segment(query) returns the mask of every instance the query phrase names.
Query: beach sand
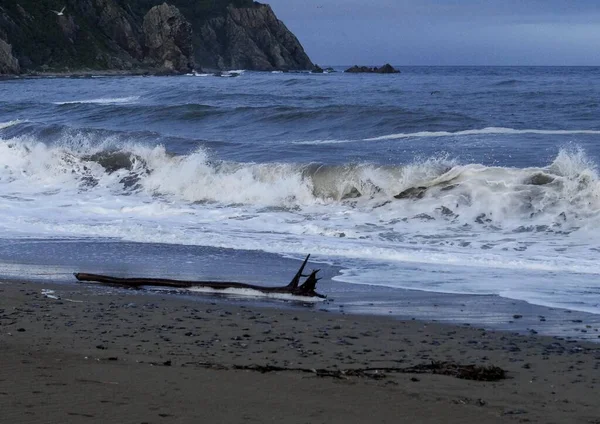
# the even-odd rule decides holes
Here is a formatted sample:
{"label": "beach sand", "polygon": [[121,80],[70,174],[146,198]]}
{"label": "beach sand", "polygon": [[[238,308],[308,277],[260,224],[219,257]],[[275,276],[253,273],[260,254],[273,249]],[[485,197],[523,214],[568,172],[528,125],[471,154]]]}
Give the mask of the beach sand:
{"label": "beach sand", "polygon": [[[482,423],[525,422],[554,423],[600,423],[600,345],[570,340],[416,321],[315,311],[233,305],[226,302],[201,303],[184,296],[140,294],[121,290],[99,291],[93,285],[55,285],[48,283],[1,282],[0,293],[0,422],[5,423],[323,423]],[[471,381],[446,375],[371,370],[356,377],[340,371],[356,369],[406,368],[430,364],[434,361],[448,361],[456,364],[500,367],[507,372],[507,378],[496,382]],[[329,370],[333,376],[319,376]]]}

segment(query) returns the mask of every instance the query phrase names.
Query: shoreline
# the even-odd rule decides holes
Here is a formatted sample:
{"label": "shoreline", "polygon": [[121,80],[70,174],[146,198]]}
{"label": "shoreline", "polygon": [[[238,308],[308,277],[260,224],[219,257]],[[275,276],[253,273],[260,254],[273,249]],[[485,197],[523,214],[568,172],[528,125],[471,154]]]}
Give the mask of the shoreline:
{"label": "shoreline", "polygon": [[68,72],[32,72],[20,74],[6,74],[0,75],[0,80],[48,78],[82,78],[105,77],[117,77],[140,76],[176,76],[187,75],[183,73],[169,72],[161,72],[160,70],[144,69],[132,70],[127,71],[123,70],[87,70]]}
{"label": "shoreline", "polygon": [[[10,422],[39,422],[40,417],[55,422],[105,422],[112,419],[121,422],[158,422],[165,418],[189,422],[200,419],[240,422],[395,422],[404,417],[412,417],[412,422],[545,422],[594,422],[600,415],[595,393],[600,380],[600,346],[579,341],[485,330],[478,328],[375,316],[357,315],[212,302],[202,303],[175,296],[148,293],[132,295],[123,291],[101,292],[93,286],[69,286],[60,284],[1,281],[0,286],[0,345],[4,354],[0,375],[0,406]],[[382,373],[377,379],[358,376],[322,377],[300,373],[299,368],[335,371],[365,368],[407,367],[444,360],[466,365],[497,366],[507,371],[508,379],[495,382],[470,381],[443,375]],[[276,371],[263,373],[251,370],[252,366],[275,367]]]}
{"label": "shoreline", "polygon": [[[178,72],[162,71],[158,69],[141,69],[137,70],[93,70],[45,72],[31,72],[19,74],[0,74],[0,81],[5,80],[33,79],[54,78],[83,78],[106,77],[128,77],[132,76],[153,77],[172,77],[185,76],[199,74],[218,74],[239,71],[239,69],[201,69],[188,72]],[[251,70],[247,71],[269,74],[276,72],[280,72],[294,74],[310,74],[311,70],[275,70],[271,71]]]}
{"label": "shoreline", "polygon": [[[94,273],[123,277],[157,277],[184,280],[238,281],[261,286],[286,286],[302,262],[298,259],[262,252],[204,247],[182,247],[158,244],[78,242],[57,243],[49,241],[52,247],[52,255],[45,264],[35,265],[40,259],[31,255],[41,247],[27,242],[19,243],[8,252],[13,257],[22,257],[19,261],[0,262],[0,281],[29,281],[41,287],[48,282],[58,283],[64,290],[78,290],[83,286],[73,277],[73,272]],[[328,296],[324,301],[316,302],[310,308],[334,313],[389,317],[395,319],[412,320],[474,326],[523,334],[537,334],[600,343],[600,315],[556,306],[542,306],[493,294],[456,294],[341,282],[342,267],[324,262],[309,262],[309,269],[320,268],[317,291]],[[276,299],[232,294],[196,293],[192,290],[170,291],[170,296],[198,304],[214,302],[244,306],[262,306],[288,310],[297,310],[299,304],[291,299]],[[168,266],[152,260],[158,252],[170,258]],[[166,293],[156,288],[135,292],[140,296]],[[106,286],[96,285],[98,293],[107,290]],[[87,257],[95,257],[94,261],[88,261]],[[118,293],[127,293],[126,288]]]}
{"label": "shoreline", "polygon": [[[600,315],[566,308],[539,305],[492,294],[462,294],[426,291],[382,286],[347,283],[330,279],[339,273],[339,267],[321,264],[323,278],[316,289],[324,294],[327,298],[309,301],[282,296],[255,295],[232,290],[224,292],[196,289],[176,289],[149,287],[132,291],[126,287],[110,286],[92,282],[87,283],[77,282],[72,275],[72,270],[79,267],[65,267],[68,272],[51,275],[43,279],[39,278],[6,274],[0,276],[0,282],[15,283],[25,280],[40,290],[48,286],[69,291],[89,290],[99,295],[109,294],[135,296],[142,298],[149,296],[162,296],[199,305],[215,303],[240,307],[262,307],[285,311],[301,311],[306,310],[343,315],[351,315],[409,321],[414,320],[423,322],[482,328],[491,331],[499,331],[524,335],[536,335],[552,337],[562,340],[570,340],[600,344]],[[276,265],[268,271],[279,276],[270,280],[279,281],[279,285],[288,283],[289,271]],[[217,281],[237,281],[245,278],[232,276],[218,274],[211,277]],[[193,280],[194,276],[185,274],[169,276],[174,279]],[[152,275],[146,272],[130,270],[125,276],[138,275]],[[254,273],[248,281],[258,285],[264,285]],[[296,267],[295,260],[287,260],[293,264],[291,268]],[[122,275],[115,268],[114,275]]]}

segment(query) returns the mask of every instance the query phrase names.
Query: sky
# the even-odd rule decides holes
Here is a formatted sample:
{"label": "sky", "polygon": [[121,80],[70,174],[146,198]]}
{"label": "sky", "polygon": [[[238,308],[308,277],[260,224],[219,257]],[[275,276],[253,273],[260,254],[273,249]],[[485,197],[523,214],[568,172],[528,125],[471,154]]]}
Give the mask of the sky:
{"label": "sky", "polygon": [[399,65],[600,65],[600,0],[301,0],[262,0],[271,5],[277,15],[298,38],[313,61],[321,65],[380,65],[387,62]]}

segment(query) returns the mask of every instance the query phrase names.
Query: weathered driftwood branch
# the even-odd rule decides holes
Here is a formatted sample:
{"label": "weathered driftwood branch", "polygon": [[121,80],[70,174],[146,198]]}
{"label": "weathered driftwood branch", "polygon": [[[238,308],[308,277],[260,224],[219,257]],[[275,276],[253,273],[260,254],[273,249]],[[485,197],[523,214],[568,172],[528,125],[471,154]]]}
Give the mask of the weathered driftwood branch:
{"label": "weathered driftwood branch", "polygon": [[[176,288],[190,288],[194,287],[203,288],[208,288],[216,290],[223,290],[231,288],[256,290],[262,293],[275,293],[290,294],[299,296],[324,298],[325,296],[316,292],[316,285],[318,281],[317,274],[320,270],[314,270],[308,275],[302,274],[310,256],[309,254],[291,281],[287,286],[273,287],[260,286],[236,282],[196,281],[188,281],[167,279],[147,278],[122,278],[96,274],[82,273],[75,273],[76,280],[93,282],[137,288],[144,286],[154,286]],[[306,277],[304,283],[300,285],[300,278]]]}

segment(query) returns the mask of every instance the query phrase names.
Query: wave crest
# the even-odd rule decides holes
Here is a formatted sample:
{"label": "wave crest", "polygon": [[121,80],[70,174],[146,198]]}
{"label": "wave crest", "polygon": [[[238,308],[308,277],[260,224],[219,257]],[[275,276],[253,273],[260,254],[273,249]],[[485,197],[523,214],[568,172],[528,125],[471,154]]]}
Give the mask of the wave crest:
{"label": "wave crest", "polygon": [[580,225],[600,215],[600,180],[595,165],[581,149],[562,149],[550,165],[542,168],[520,168],[490,167],[478,164],[460,164],[454,159],[445,156],[425,158],[403,166],[381,166],[369,164],[324,165],[320,164],[256,163],[241,163],[216,160],[201,148],[187,155],[173,155],[162,146],[116,143],[109,137],[100,143],[69,136],[58,144],[49,146],[24,136],[0,141],[0,183],[20,184],[22,190],[66,190],[70,188],[93,190],[96,186],[109,187],[114,195],[128,195],[133,191],[189,204],[210,202],[225,205],[240,204],[264,207],[304,208],[313,205],[342,205],[346,208],[359,208],[366,212],[383,207],[399,219],[425,218],[449,220],[469,224],[477,223],[519,226],[533,221],[541,225],[551,225],[565,221],[573,221]]}

